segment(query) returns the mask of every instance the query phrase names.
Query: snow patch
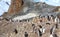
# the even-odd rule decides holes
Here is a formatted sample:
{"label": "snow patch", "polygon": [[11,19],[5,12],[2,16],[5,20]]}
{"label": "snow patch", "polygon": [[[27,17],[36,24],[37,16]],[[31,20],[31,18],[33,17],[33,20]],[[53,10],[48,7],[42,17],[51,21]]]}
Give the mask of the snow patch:
{"label": "snow patch", "polygon": [[20,16],[18,16],[12,19],[13,21],[20,20],[32,18],[38,16],[37,14],[33,13],[28,13],[28,14]]}

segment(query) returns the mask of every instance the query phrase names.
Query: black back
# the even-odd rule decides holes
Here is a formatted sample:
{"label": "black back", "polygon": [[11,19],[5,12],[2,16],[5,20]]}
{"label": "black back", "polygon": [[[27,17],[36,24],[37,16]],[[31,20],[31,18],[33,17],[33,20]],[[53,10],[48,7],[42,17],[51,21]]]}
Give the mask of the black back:
{"label": "black back", "polygon": [[38,29],[39,33],[39,36],[42,36],[42,32],[39,30]]}

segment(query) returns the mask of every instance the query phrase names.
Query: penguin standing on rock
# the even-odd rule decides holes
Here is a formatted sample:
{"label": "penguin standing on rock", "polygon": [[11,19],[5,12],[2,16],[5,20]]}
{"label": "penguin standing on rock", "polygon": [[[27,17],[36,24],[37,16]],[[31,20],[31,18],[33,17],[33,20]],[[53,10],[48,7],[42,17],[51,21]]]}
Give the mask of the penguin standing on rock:
{"label": "penguin standing on rock", "polygon": [[41,34],[45,33],[45,29],[43,25],[42,27],[40,24],[39,28],[40,26],[40,31],[43,33]]}
{"label": "penguin standing on rock", "polygon": [[38,29],[39,34],[37,34],[41,37],[42,37],[42,32]]}
{"label": "penguin standing on rock", "polygon": [[47,17],[48,21],[50,21],[50,17],[48,15]]}
{"label": "penguin standing on rock", "polygon": [[54,25],[50,30],[50,37],[58,37],[56,33],[55,35],[55,29],[56,29]]}
{"label": "penguin standing on rock", "polygon": [[55,23],[59,23],[59,18],[57,17],[55,17]]}

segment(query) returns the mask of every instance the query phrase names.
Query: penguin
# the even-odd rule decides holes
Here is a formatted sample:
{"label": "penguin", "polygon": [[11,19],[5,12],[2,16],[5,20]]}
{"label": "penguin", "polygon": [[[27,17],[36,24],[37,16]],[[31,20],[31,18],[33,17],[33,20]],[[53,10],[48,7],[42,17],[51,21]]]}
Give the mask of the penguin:
{"label": "penguin", "polygon": [[58,37],[57,34],[53,34],[53,37]]}
{"label": "penguin", "polygon": [[58,30],[58,24],[55,24],[55,25]]}
{"label": "penguin", "polygon": [[46,33],[45,32],[45,27],[43,25],[42,30],[42,34]]}
{"label": "penguin", "polygon": [[51,34],[50,37],[58,37],[57,34]]}
{"label": "penguin", "polygon": [[53,34],[55,30],[55,26],[52,26],[51,30],[50,28],[50,34]]}
{"label": "penguin", "polygon": [[50,30],[50,37],[58,37],[57,34],[53,33],[55,32],[55,26],[53,26]]}
{"label": "penguin", "polygon": [[50,17],[48,15],[47,17],[48,21],[50,21]]}
{"label": "penguin", "polygon": [[45,33],[45,29],[44,26],[39,25],[41,26],[39,26],[41,32],[43,33],[41,34]]}
{"label": "penguin", "polygon": [[56,15],[55,19],[55,23],[59,23],[59,19]]}
{"label": "penguin", "polygon": [[15,34],[19,33],[18,32],[17,29],[14,30]]}
{"label": "penguin", "polygon": [[38,29],[39,35],[41,37],[42,36],[42,32]]}
{"label": "penguin", "polygon": [[33,30],[34,32],[35,30],[35,24],[32,24]]}
{"label": "penguin", "polygon": [[24,35],[26,36],[24,37],[28,37],[28,33],[26,31]]}

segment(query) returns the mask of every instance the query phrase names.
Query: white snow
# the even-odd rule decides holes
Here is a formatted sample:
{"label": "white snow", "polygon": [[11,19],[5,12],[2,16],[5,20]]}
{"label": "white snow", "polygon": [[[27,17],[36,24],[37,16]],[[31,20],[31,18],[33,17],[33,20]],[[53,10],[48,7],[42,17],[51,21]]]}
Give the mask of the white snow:
{"label": "white snow", "polygon": [[34,2],[44,2],[50,5],[55,6],[60,6],[60,0],[34,0]]}
{"label": "white snow", "polygon": [[24,7],[23,12],[24,10],[24,14],[28,9],[28,7]]}
{"label": "white snow", "polygon": [[47,4],[55,6],[60,6],[60,0],[49,0],[45,1]]}
{"label": "white snow", "polygon": [[[8,11],[9,5],[11,4],[11,0],[2,0],[0,1],[0,17],[3,13]],[[6,2],[8,2],[6,3]],[[7,4],[7,3],[9,3]],[[8,5],[9,4],[9,5]]]}
{"label": "white snow", "polygon": [[13,21],[20,20],[27,19],[38,16],[37,14],[33,13],[28,13],[28,14],[20,16],[18,16],[12,19]]}

